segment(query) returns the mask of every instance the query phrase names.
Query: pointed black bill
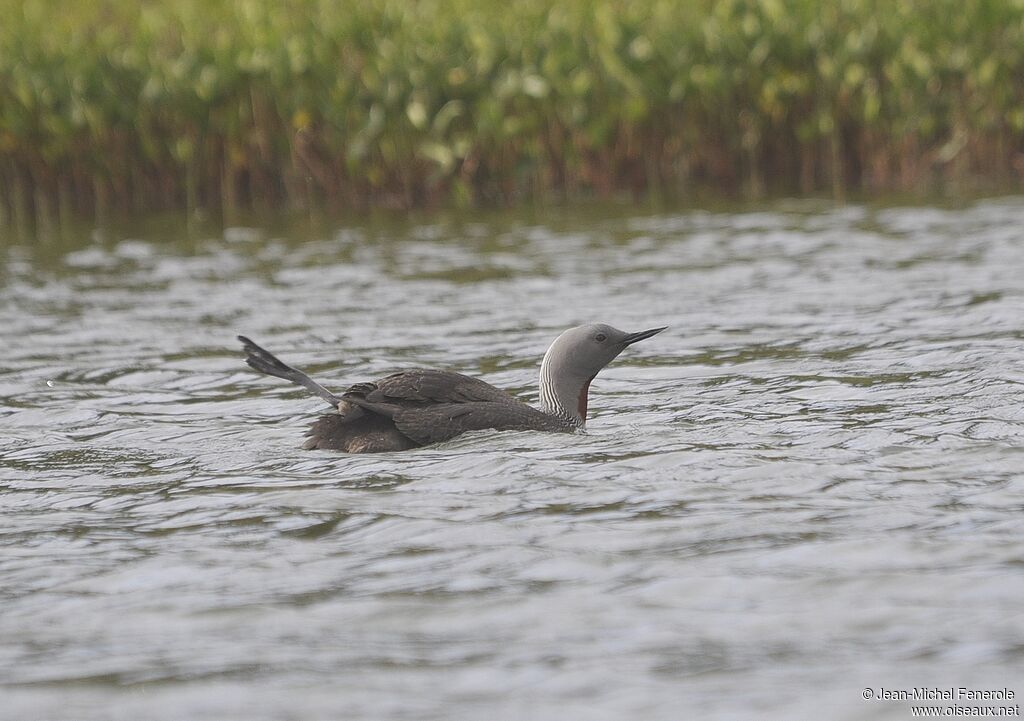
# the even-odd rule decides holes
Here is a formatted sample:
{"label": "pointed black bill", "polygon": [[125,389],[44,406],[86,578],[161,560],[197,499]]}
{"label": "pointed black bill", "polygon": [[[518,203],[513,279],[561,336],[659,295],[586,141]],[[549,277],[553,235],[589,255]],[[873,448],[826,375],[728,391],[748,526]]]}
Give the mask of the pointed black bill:
{"label": "pointed black bill", "polygon": [[661,332],[667,328],[667,326],[637,332],[629,334],[622,341],[624,345],[629,345],[639,341],[647,339]]}

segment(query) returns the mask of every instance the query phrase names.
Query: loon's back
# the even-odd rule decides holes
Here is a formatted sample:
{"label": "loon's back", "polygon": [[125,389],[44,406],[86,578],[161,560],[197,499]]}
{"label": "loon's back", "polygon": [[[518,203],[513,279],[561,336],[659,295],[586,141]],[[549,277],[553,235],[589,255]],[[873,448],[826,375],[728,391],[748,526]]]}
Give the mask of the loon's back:
{"label": "loon's back", "polygon": [[376,381],[355,384],[339,397],[331,393],[300,371],[290,367],[247,338],[240,336],[247,353],[246,362],[256,370],[303,385],[338,409],[337,413],[323,415],[311,425],[304,448],[336,450],[352,453],[399,451],[451,439],[467,431],[488,429],[501,430],[532,430],[550,432],[571,432],[577,428],[570,421],[543,412],[524,403],[484,381],[455,372],[431,369],[413,369],[397,372]]}

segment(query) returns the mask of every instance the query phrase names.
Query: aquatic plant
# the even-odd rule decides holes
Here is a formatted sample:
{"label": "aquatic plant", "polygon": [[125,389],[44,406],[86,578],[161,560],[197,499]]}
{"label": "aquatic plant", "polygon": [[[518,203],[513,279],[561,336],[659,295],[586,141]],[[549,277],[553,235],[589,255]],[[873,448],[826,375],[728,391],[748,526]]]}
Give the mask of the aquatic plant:
{"label": "aquatic plant", "polygon": [[704,186],[728,193],[870,191],[987,183],[1018,185],[1024,171],[1024,3],[1020,0],[854,0],[567,0],[563,2],[475,0],[283,0],[96,0],[68,4],[47,0],[0,0],[0,223],[4,218],[204,206],[232,209],[256,205],[343,206],[500,202],[549,193],[682,192]]}

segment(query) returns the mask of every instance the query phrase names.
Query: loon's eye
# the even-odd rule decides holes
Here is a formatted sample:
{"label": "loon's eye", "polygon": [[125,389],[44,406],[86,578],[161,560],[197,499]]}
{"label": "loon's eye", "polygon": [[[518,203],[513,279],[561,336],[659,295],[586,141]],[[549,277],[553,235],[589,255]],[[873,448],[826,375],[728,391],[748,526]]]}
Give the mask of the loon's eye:
{"label": "loon's eye", "polygon": [[595,338],[597,342],[604,342],[606,339],[606,335],[602,333],[598,333]]}

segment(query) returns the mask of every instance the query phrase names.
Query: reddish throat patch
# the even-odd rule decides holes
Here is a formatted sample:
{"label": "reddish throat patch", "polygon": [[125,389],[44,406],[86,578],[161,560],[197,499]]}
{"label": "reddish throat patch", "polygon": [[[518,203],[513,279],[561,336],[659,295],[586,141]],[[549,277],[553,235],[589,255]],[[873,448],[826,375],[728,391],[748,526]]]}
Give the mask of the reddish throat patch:
{"label": "reddish throat patch", "polygon": [[587,415],[589,386],[594,377],[592,377],[586,381],[581,388],[578,400],[578,411],[580,418],[584,421],[586,421]]}

